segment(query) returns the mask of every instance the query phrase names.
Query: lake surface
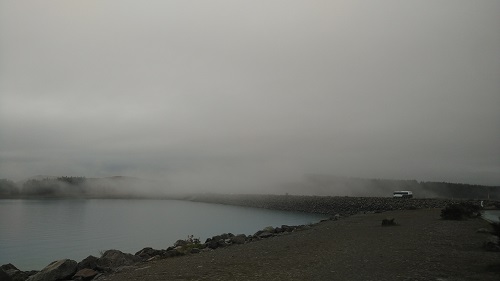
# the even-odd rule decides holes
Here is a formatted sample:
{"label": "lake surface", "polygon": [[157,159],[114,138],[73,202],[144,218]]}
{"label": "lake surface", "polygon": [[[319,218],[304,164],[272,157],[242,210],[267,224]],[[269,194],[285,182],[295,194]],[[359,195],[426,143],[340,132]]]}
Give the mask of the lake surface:
{"label": "lake surface", "polygon": [[500,210],[485,210],[487,211],[483,211],[482,216],[485,219],[491,222],[500,222]]}
{"label": "lake surface", "polygon": [[79,261],[90,255],[99,256],[100,252],[110,249],[116,249],[133,254],[146,246],[158,249],[166,249],[179,239],[186,239],[190,234],[204,242],[206,238],[222,233],[251,234],[267,226],[295,225],[313,223],[325,217],[320,215],[203,203],[171,200],[107,200],[103,199],[81,200],[0,200],[0,264],[12,263],[21,270],[40,270],[54,260],[67,258]]}

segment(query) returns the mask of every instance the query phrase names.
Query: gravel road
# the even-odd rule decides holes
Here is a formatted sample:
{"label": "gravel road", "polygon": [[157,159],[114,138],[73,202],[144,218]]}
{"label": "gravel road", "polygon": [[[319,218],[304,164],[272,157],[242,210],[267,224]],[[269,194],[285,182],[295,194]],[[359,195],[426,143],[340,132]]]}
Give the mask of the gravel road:
{"label": "gravel road", "polygon": [[[99,280],[117,281],[148,280],[443,280],[500,280],[500,253],[486,252],[481,246],[487,234],[477,233],[478,228],[490,227],[483,219],[471,219],[464,221],[446,221],[440,219],[440,209],[421,209],[355,215],[335,221],[326,221],[312,226],[304,230],[241,245],[236,245],[216,250],[139,264],[108,276],[101,276]],[[395,219],[399,226],[381,227],[381,220],[388,217]],[[491,265],[496,265],[493,271]]]}

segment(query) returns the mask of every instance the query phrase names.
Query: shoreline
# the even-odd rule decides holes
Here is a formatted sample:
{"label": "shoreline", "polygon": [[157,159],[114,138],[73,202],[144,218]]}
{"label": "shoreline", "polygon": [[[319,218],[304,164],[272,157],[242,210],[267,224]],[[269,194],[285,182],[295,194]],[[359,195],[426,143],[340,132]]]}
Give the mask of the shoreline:
{"label": "shoreline", "polygon": [[[247,243],[210,251],[169,259],[163,259],[127,268],[98,280],[112,281],[125,280],[285,280],[497,280],[500,276],[500,262],[498,253],[485,251],[481,246],[486,234],[476,232],[480,228],[488,227],[488,223],[481,219],[472,219],[461,221],[440,220],[440,209],[422,209],[420,210],[402,210],[370,214],[358,214],[335,221],[331,220],[321,222],[302,230],[279,236],[262,239],[255,243]],[[389,215],[400,225],[388,227],[381,227],[380,222]]]}
{"label": "shoreline", "polygon": [[[348,220],[352,217],[365,216],[371,215],[376,216],[385,216],[384,212],[389,212],[388,214],[395,212],[417,212],[425,210],[432,210],[437,211],[436,207],[431,208],[416,208],[419,206],[428,206],[434,204],[442,206],[458,200],[428,199],[402,199],[367,197],[322,197],[316,196],[248,195],[221,195],[207,197],[205,194],[203,197],[191,198],[187,201],[234,205],[290,211],[301,211],[308,210],[309,213],[320,213],[326,207],[330,208],[329,215],[335,214],[331,218],[312,225],[293,226],[288,230],[282,229],[289,226],[282,226],[279,231],[272,230],[272,234],[264,230],[258,231],[253,235],[246,237],[239,237],[239,243],[234,243],[230,240],[235,236],[217,237],[231,242],[227,244],[238,244],[237,247],[249,244],[254,244],[248,242],[260,241],[268,238],[277,239],[288,236],[288,234],[294,235],[304,230],[309,231],[324,224],[343,218],[341,221]],[[138,252],[134,255],[121,253],[119,258],[123,258],[122,254],[128,256],[133,262],[121,264],[113,268],[109,267],[94,268],[95,276],[101,272],[100,278],[106,278],[110,272],[115,272],[123,270],[122,267],[134,266],[138,263],[151,262],[155,262],[167,257],[176,257],[185,254],[178,251],[175,246],[164,250],[160,250],[148,249],[149,253],[145,253],[146,248]],[[225,249],[227,245],[210,247],[212,249],[221,248]],[[146,255],[138,259],[129,256],[140,256],[141,252]],[[290,206],[295,206],[296,209],[290,210]],[[206,240],[215,240],[215,236]],[[345,208],[338,213],[340,207]],[[193,256],[189,251],[188,256]],[[34,271],[26,271],[30,273],[34,273]],[[359,208],[364,205],[368,207]],[[183,200],[178,198],[175,200]],[[264,232],[266,233],[261,237]]]}

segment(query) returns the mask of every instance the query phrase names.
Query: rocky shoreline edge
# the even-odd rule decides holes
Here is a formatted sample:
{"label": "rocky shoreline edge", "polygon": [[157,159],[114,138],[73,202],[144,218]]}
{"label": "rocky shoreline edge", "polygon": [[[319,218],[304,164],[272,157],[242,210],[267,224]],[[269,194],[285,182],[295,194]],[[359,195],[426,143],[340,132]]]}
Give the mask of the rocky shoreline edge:
{"label": "rocky shoreline edge", "polygon": [[[140,263],[145,263],[157,260],[191,254],[196,254],[236,244],[244,244],[307,229],[312,225],[303,225],[293,226],[283,225],[279,227],[267,227],[251,235],[225,233],[209,238],[203,243],[198,239],[191,236],[186,239],[177,241],[167,249],[159,250],[146,247],[134,254],[124,253],[118,250],[109,250],[102,253],[101,257],[90,256],[79,262],[68,259],[55,261],[40,271],[21,271],[11,264],[1,265],[0,270],[0,280],[11,281],[41,281],[64,280],[98,280],[109,274],[118,272]],[[410,210],[434,208],[443,208],[451,204],[466,202],[479,205],[480,200],[420,199],[407,199],[360,197],[333,197],[274,195],[205,195],[192,196],[178,199],[209,203],[224,204],[290,211],[316,213],[329,215],[329,220],[337,220],[358,213],[377,213],[395,210]]]}

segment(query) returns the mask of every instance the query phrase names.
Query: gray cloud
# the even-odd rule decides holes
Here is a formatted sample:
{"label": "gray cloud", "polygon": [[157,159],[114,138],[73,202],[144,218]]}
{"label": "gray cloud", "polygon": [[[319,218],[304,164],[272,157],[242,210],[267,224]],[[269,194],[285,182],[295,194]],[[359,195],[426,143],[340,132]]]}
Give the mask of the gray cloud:
{"label": "gray cloud", "polygon": [[171,186],[212,190],[265,189],[272,185],[297,180],[307,173],[323,173],[349,176],[449,181],[485,184],[500,184],[500,36],[500,4],[496,1],[438,1],[370,1],[254,1],[246,3],[231,1],[150,1],[144,4],[133,1],[62,1],[26,2],[0,0],[0,160],[0,177],[27,177],[35,174],[105,176],[121,174],[167,180]]}

